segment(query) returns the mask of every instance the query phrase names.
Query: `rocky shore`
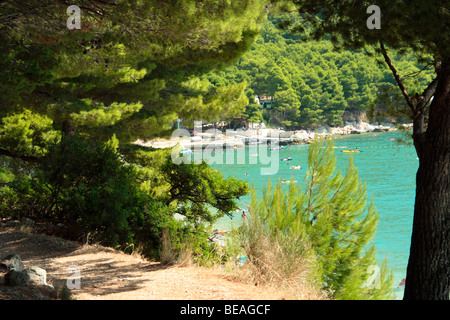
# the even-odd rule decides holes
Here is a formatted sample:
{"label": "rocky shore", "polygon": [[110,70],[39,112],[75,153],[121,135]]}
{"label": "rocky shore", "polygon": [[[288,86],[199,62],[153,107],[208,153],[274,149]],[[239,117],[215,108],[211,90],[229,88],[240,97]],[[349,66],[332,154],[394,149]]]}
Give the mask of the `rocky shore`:
{"label": "rocky shore", "polygon": [[[348,123],[344,126],[340,127],[329,127],[321,126],[314,130],[304,130],[286,131],[278,129],[248,129],[228,130],[224,133],[223,131],[215,129],[206,130],[205,132],[192,132],[189,137],[184,137],[168,139],[156,139],[149,141],[143,141],[139,140],[134,143],[144,146],[150,146],[154,148],[171,148],[179,144],[184,149],[188,151],[195,150],[201,150],[207,148],[242,148],[248,145],[264,143],[268,145],[278,143],[278,145],[301,144],[306,144],[311,142],[317,134],[321,136],[357,134],[373,132],[385,132],[398,130],[393,124],[371,124],[364,122],[359,123]],[[409,128],[412,126],[407,124],[403,127]]]}

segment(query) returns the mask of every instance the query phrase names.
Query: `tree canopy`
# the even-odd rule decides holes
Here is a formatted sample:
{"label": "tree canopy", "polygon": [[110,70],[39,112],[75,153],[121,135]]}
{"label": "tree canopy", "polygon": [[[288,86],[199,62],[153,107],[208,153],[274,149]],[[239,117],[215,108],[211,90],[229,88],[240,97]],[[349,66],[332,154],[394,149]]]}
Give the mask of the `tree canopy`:
{"label": "tree canopy", "polygon": [[[132,144],[138,139],[145,140],[167,134],[178,117],[188,121],[198,118],[216,120],[242,112],[248,103],[244,83],[216,86],[200,78],[203,74],[232,63],[249,48],[258,34],[265,17],[265,0],[231,1],[108,1],[86,0],[78,4],[81,11],[81,29],[69,29],[67,25],[69,1],[41,1],[29,0],[20,2],[2,2],[0,14],[0,138],[0,152],[2,167],[0,186],[1,214],[9,216],[43,218],[74,224],[81,233],[94,233],[106,244],[144,244],[146,253],[154,253],[162,239],[161,232],[192,234],[205,238],[202,229],[195,224],[199,218],[208,224],[236,207],[235,200],[249,191],[246,184],[231,178],[227,179],[204,164],[172,165],[167,151],[162,152]],[[173,219],[175,212],[188,219],[188,225]],[[201,184],[192,189],[182,179]]]}
{"label": "tree canopy", "polygon": [[82,30],[69,30],[64,23],[58,23],[67,19],[65,3],[55,4],[51,1],[38,5],[35,0],[22,3],[8,3],[3,10],[14,12],[36,6],[35,10],[18,18],[5,19],[0,25],[2,45],[0,63],[3,80],[0,86],[2,111],[3,116],[24,108],[51,119],[56,129],[68,132],[73,129],[87,136],[109,139],[114,132],[121,142],[129,142],[139,138],[148,139],[164,132],[179,117],[194,117],[192,105],[197,105],[196,111],[208,119],[206,110],[211,111],[211,119],[230,112],[230,104],[239,110],[247,104],[241,85],[228,88],[214,87],[210,84],[196,80],[199,75],[234,61],[248,48],[259,31],[260,25],[264,18],[264,1],[250,0],[235,4],[212,1],[201,2],[195,1],[114,1],[108,2],[86,1],[86,6],[81,6]]}

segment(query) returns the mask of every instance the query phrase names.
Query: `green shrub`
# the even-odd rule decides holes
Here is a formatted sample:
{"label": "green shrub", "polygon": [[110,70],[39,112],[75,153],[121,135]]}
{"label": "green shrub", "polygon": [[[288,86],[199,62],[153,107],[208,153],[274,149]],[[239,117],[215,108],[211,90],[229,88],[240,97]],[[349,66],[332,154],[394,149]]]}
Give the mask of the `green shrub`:
{"label": "green shrub", "polygon": [[169,228],[164,230],[160,250],[160,262],[167,264],[174,264],[189,265],[194,264],[206,266],[210,266],[222,263],[224,258],[224,254],[220,245],[212,240],[212,235],[211,228],[201,224],[193,224],[186,220],[173,220]]}
{"label": "green shrub", "polygon": [[34,218],[41,217],[46,209],[48,191],[42,183],[41,176],[41,172],[34,166],[24,165],[21,160],[13,159],[3,160],[3,165],[0,176],[0,217],[8,217],[18,219],[22,217],[27,217]]}
{"label": "green shrub", "polygon": [[[64,222],[70,229],[63,236],[77,240],[86,239],[88,234],[91,240],[105,245],[120,248],[127,252],[138,248],[143,255],[149,258],[158,259],[163,251],[163,238],[170,237],[170,250],[178,262],[182,255],[189,255],[194,262],[204,264],[215,257],[216,245],[208,241],[209,229],[196,222],[200,215],[188,214],[182,222],[174,219],[174,212],[185,212],[193,209],[179,205],[181,201],[169,203],[165,197],[153,197],[155,193],[149,192],[149,186],[143,182],[142,167],[127,163],[122,155],[118,153],[117,142],[113,139],[107,143],[96,143],[83,140],[76,136],[68,136],[60,143],[49,147],[49,152],[31,169],[25,170],[24,163],[16,173],[12,165],[7,169],[2,170],[4,180],[9,183],[0,188],[0,212],[1,216],[30,217],[38,219],[48,219],[54,222]],[[215,173],[203,164],[199,173],[193,164],[190,178]],[[220,193],[220,188],[229,186],[234,180],[226,180],[227,186],[218,177],[214,179],[215,192]],[[232,206],[233,193],[223,205],[225,210]],[[169,185],[174,181],[169,179],[163,182]],[[164,153],[164,161],[171,161]],[[174,174],[178,178],[177,183],[181,184],[180,177]],[[236,190],[241,191],[240,183]],[[228,188],[231,194],[234,189]],[[201,191],[197,197],[202,197]],[[174,170],[181,169],[175,166]]]}
{"label": "green shrub", "polygon": [[273,187],[269,184],[268,188],[264,190],[260,199],[253,194],[249,218],[236,232],[234,247],[242,247],[242,253],[253,269],[254,277],[270,282],[278,281],[291,283],[306,277],[316,283],[334,299],[384,299],[392,297],[392,273],[389,273],[384,262],[377,277],[372,284],[372,272],[377,266],[374,247],[370,242],[375,232],[378,216],[372,203],[367,205],[366,187],[359,181],[357,171],[351,160],[345,176],[335,172],[335,158],[331,139],[324,145],[317,141],[310,145],[305,189],[297,188],[295,184],[290,184],[287,190],[283,188],[280,182]]}

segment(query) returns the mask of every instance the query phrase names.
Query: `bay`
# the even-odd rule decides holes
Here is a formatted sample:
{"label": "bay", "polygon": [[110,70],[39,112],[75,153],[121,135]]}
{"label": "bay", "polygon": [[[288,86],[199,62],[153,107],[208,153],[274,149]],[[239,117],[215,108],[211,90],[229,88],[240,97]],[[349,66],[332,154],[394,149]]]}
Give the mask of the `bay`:
{"label": "bay", "polygon": [[[343,173],[348,166],[350,156],[352,155],[354,163],[359,173],[359,177],[366,185],[369,199],[373,197],[374,204],[379,215],[378,227],[374,240],[379,266],[386,257],[389,266],[394,272],[394,289],[397,299],[403,298],[403,287],[398,284],[405,277],[409,254],[415,195],[415,177],[419,162],[413,145],[400,144],[395,140],[403,135],[399,132],[387,132],[385,133],[375,133],[359,134],[335,137],[335,152],[337,159],[337,166]],[[241,180],[246,181],[257,190],[259,196],[264,185],[267,185],[269,179],[273,182],[285,179],[289,180],[293,177],[299,186],[304,186],[305,174],[308,168],[307,158],[309,145],[284,146],[279,152],[279,164],[278,172],[273,175],[261,175],[261,168],[267,168],[269,164],[263,164],[253,158],[259,158],[254,153],[254,149],[247,147],[245,151],[245,163],[238,163],[223,164],[211,163],[212,167],[220,171],[226,176],[235,176]],[[234,214],[233,218],[223,217],[216,222],[215,228],[222,230],[230,230],[234,226],[239,226],[242,221],[241,211]],[[238,201],[242,210],[247,210],[247,206],[250,202],[250,196],[245,196]],[[346,148],[357,149],[363,152],[350,154],[340,152]],[[302,166],[300,170],[291,169],[291,166]],[[292,161],[281,161],[281,159],[292,157]],[[224,151],[224,158],[227,152],[239,152],[235,150]]]}

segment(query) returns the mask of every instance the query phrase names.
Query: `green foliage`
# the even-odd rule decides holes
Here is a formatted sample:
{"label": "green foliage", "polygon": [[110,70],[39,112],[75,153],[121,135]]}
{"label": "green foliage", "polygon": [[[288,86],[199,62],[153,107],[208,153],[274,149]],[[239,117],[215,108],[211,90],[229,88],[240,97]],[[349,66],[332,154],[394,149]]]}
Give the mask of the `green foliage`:
{"label": "green foliage", "polygon": [[[146,254],[158,247],[162,230],[171,218],[171,212],[162,202],[152,199],[138,188],[133,167],[124,165],[114,148],[114,144],[88,143],[75,136],[65,138],[62,144],[54,144],[38,166],[25,172],[21,170],[7,185],[0,189],[2,204],[0,211],[1,216],[30,217],[36,219],[50,219],[64,222],[70,226],[71,230],[70,236],[78,239],[89,234],[94,235],[95,239],[106,245],[114,246],[126,244],[141,244]],[[13,166],[9,163],[9,171],[13,171]]]}
{"label": "green foliage", "polygon": [[[448,31],[450,14],[448,7],[448,2],[440,0],[411,2],[407,1],[397,1],[379,0],[371,2],[360,2],[356,4],[350,0],[346,0],[337,2],[329,0],[290,0],[291,4],[295,5],[299,14],[298,19],[299,25],[294,24],[290,21],[285,21],[287,26],[293,31],[297,31],[305,39],[319,39],[326,36],[330,38],[338,48],[362,48],[367,45],[378,45],[380,39],[390,47],[402,50],[411,49],[418,55],[431,54],[444,59],[450,57],[450,51],[448,45],[450,35]],[[382,17],[381,29],[370,29],[366,27],[366,22],[369,16],[365,11],[369,5],[377,5],[380,9]]]}
{"label": "green foliage", "polygon": [[[0,153],[15,160],[1,160],[5,165],[0,172],[0,215],[5,216],[27,216],[60,220],[71,223],[73,234],[95,234],[97,240],[109,245],[141,245],[145,254],[158,255],[163,230],[184,230],[183,234],[202,239],[204,232],[191,226],[199,217],[209,221],[236,207],[234,199],[247,192],[247,186],[234,179],[225,179],[204,164],[171,167],[167,153],[134,148],[131,143],[139,139],[144,140],[168,134],[175,120],[182,117],[186,124],[193,119],[212,121],[232,118],[245,111],[248,101],[245,82],[218,86],[200,77],[206,73],[233,63],[251,46],[265,18],[265,0],[245,0],[238,3],[210,1],[104,1],[100,9],[96,3],[87,2],[82,5],[82,30],[71,30],[65,27],[67,5],[46,0],[39,2],[28,0],[2,5],[0,17]],[[173,216],[175,212],[185,214],[190,225],[179,227]],[[199,182],[195,189],[187,186]]]}
{"label": "green foliage", "polygon": [[[108,140],[114,132],[122,144],[140,139],[149,139],[170,129],[170,125],[179,117],[187,121],[197,118],[214,121],[224,118],[229,118],[243,112],[248,103],[244,93],[245,84],[214,87],[210,84],[198,86],[198,77],[207,72],[231,64],[252,44],[265,18],[263,0],[246,0],[239,3],[208,1],[199,2],[195,0],[163,2],[154,0],[105,2],[100,13],[95,4],[87,3],[82,9],[82,30],[69,31],[63,23],[67,18],[64,4],[43,3],[38,6],[33,0],[28,0],[21,3],[11,3],[1,9],[7,11],[28,12],[18,21],[15,15],[0,24],[2,47],[0,51],[0,69],[2,73],[0,92],[1,116],[6,111],[17,112],[18,107],[25,108],[53,120],[54,129],[59,129],[67,120],[76,126],[77,131],[90,138]],[[28,13],[29,6],[35,9]]]}
{"label": "green foliage", "polygon": [[[335,299],[386,299],[392,297],[392,278],[384,262],[375,281],[371,282],[372,271],[378,268],[375,256],[375,248],[370,242],[376,232],[377,215],[372,203],[367,205],[366,188],[359,182],[357,171],[350,160],[347,172],[343,175],[336,170],[332,143],[329,139],[325,145],[317,141],[310,145],[305,189],[298,188],[292,183],[286,191],[279,181],[273,188],[270,183],[259,200],[253,193],[248,222],[244,222],[239,231],[238,241],[250,263],[254,264],[262,275],[270,273],[275,265],[280,267],[276,272],[287,278],[300,269],[308,270],[308,277],[317,283]],[[281,263],[263,264],[268,248],[264,246],[265,241],[270,243],[273,251],[273,259],[281,259]]]}
{"label": "green foliage", "polygon": [[[286,192],[278,182],[273,188],[269,181],[268,187],[263,190],[262,198],[258,199],[256,194],[253,190],[249,217],[237,231],[237,238],[238,244],[242,249],[244,255],[257,271],[260,281],[267,281],[274,277],[280,282],[300,276],[304,276],[303,272],[314,273],[314,267],[307,264],[314,263],[313,254],[304,224],[299,221],[300,216],[296,209],[293,194]],[[308,274],[308,278],[313,278],[313,274]]]}
{"label": "green foliage", "polygon": [[[335,172],[335,158],[332,146],[332,141],[328,139],[325,149],[321,149],[321,144],[317,143],[311,145],[308,160],[308,168],[305,196],[305,202],[301,205],[303,213],[307,217],[310,236],[319,262],[322,268],[322,278],[326,287],[334,291],[334,297],[338,299],[369,299],[380,295],[378,291],[367,287],[356,291],[351,289],[363,287],[368,277],[368,268],[376,264],[374,245],[368,245],[375,234],[378,217],[372,203],[368,206],[366,205],[367,197],[365,186],[359,181],[357,171],[351,160],[345,176]],[[378,283],[383,291],[382,295],[390,293],[392,280],[384,279]]]}
{"label": "green foliage", "polygon": [[133,165],[141,190],[149,194],[153,198],[162,201],[193,224],[200,220],[206,223],[212,223],[218,218],[237,208],[236,200],[240,197],[249,193],[248,184],[233,177],[224,178],[221,172],[213,169],[204,161],[196,165],[193,161],[177,163],[173,161],[172,156],[177,151],[168,149],[156,150],[136,146],[132,148],[122,148],[126,161]]}
{"label": "green foliage", "polygon": [[[203,263],[217,259],[217,246],[209,241],[212,223],[227,212],[237,208],[236,199],[248,192],[248,185],[234,178],[224,179],[221,173],[213,170],[205,163],[176,165],[171,161],[170,150],[149,151],[139,147],[132,151],[128,150],[126,158],[120,154],[117,139],[112,139],[106,143],[87,142],[76,136],[64,137],[63,143],[54,144],[38,166],[34,166],[25,171],[23,167],[16,164],[17,160],[4,159],[0,192],[0,215],[6,217],[30,217],[36,219],[49,219],[63,222],[70,227],[69,237],[76,239],[84,238],[89,234],[94,240],[110,246],[119,246],[123,248],[139,248],[146,257],[159,258],[163,247],[163,233],[167,232],[170,237],[172,253],[177,257],[183,250],[188,250],[196,262]],[[133,164],[124,161],[133,158]],[[178,214],[180,221],[176,220],[174,214]],[[150,175],[154,179],[147,180]]]}
{"label": "green foliage", "polygon": [[[263,26],[261,34],[250,49],[232,66],[223,71],[215,71],[205,77],[213,84],[228,85],[245,81],[252,95],[275,97],[274,109],[263,111],[270,114],[271,124],[276,126],[283,125],[288,128],[296,128],[301,127],[310,128],[323,124],[332,126],[341,125],[344,113],[364,112],[377,104],[377,110],[405,107],[400,102],[400,93],[390,90],[383,101],[384,88],[395,87],[395,81],[389,69],[374,58],[373,50],[358,50],[336,51],[330,37],[315,41],[302,42],[302,36],[294,32],[295,27],[300,27],[300,18],[294,14],[278,14],[269,18]],[[421,91],[431,81],[432,71],[428,70],[421,71],[423,63],[418,63],[416,57],[409,51],[402,55],[394,52],[391,58],[405,76],[411,96]],[[292,25],[283,30],[276,27],[287,20]],[[380,117],[376,120],[384,120]]]}
{"label": "green foliage", "polygon": [[45,212],[47,193],[40,184],[41,180],[30,177],[26,177],[22,179],[14,181],[7,186],[0,189],[0,199],[2,200],[1,211],[1,215],[5,217],[14,217],[18,218],[25,217],[32,217],[39,216]]}
{"label": "green foliage", "polygon": [[[249,103],[248,99],[245,93],[246,83],[235,84],[226,86],[213,86],[207,81],[207,87],[200,90],[197,89],[198,96],[185,98],[180,94],[175,97],[172,97],[171,103],[181,106],[186,106],[179,113],[179,117],[183,119],[183,125],[188,127],[193,125],[193,120],[214,121],[214,122],[223,121],[228,121],[241,114],[244,113],[246,107]],[[187,91],[190,87],[185,87]]]}
{"label": "green foliage", "polygon": [[0,217],[15,217],[15,218],[40,216],[45,212],[47,193],[46,189],[41,183],[42,172],[38,170],[35,165],[24,163],[22,160],[5,157],[0,157],[0,162],[2,166],[0,177]]}
{"label": "green foliage", "polygon": [[189,265],[193,263],[200,265],[209,266],[222,263],[224,256],[220,246],[212,240],[211,226],[207,226],[201,223],[191,223],[185,220],[174,220],[170,228],[164,230],[163,233],[161,249],[159,250],[160,260],[163,264],[167,264],[176,263],[182,265]]}
{"label": "green foliage", "polygon": [[[192,221],[199,219],[203,221],[211,223],[231,211],[237,209],[237,204],[235,200],[249,192],[248,184],[233,177],[229,177],[225,179],[221,173],[213,169],[203,161],[199,164],[183,163],[175,164],[169,156],[161,170],[164,176],[165,181],[170,185],[167,196],[167,203],[176,203],[178,212]],[[214,213],[210,208],[215,208]]]}
{"label": "green foliage", "polygon": [[55,219],[75,222],[83,229],[101,234],[101,240],[114,245],[131,241],[127,238],[128,230],[128,220],[136,211],[141,209],[138,202],[139,197],[133,175],[132,168],[123,166],[114,150],[108,146],[100,144],[88,143],[76,137],[66,137],[63,143],[56,145],[46,157],[42,166],[46,181],[51,194],[51,209],[49,213]]}
{"label": "green foliage", "polygon": [[[415,203],[414,222],[404,299],[449,299],[449,282],[441,280],[440,273],[432,270],[449,270],[449,264],[441,247],[442,240],[449,232],[449,225],[441,222],[448,216],[448,185],[439,181],[448,181],[448,166],[449,152],[448,145],[450,121],[449,107],[450,77],[449,71],[450,59],[450,13],[448,0],[416,1],[390,1],[384,0],[355,2],[348,0],[341,1],[319,0],[292,0],[297,7],[301,23],[310,26],[310,32],[306,33],[304,28],[298,28],[304,39],[319,39],[329,36],[337,48],[370,48],[382,56],[391,69],[397,80],[397,84],[410,110],[405,112],[405,108],[399,108],[398,113],[410,118],[413,123],[413,135],[414,145],[421,161],[417,176],[417,194]],[[407,75],[396,67],[397,63],[393,63],[389,57],[394,49],[402,54],[412,52],[421,64],[434,69],[433,76],[420,91],[403,86]],[[368,18],[365,9],[372,4],[377,6],[381,14],[381,25],[374,29],[363,27]],[[398,100],[394,95],[394,107],[388,104],[388,111],[392,113]],[[439,190],[434,199],[429,196],[429,190]],[[416,77],[421,71],[414,71]],[[429,267],[434,264],[434,268]]]}
{"label": "green foliage", "polygon": [[24,111],[2,118],[0,126],[0,147],[8,148],[10,152],[27,156],[42,156],[46,154],[49,146],[59,140],[61,136],[59,132],[53,129],[53,121],[47,117],[34,113],[29,110],[24,110]]}

